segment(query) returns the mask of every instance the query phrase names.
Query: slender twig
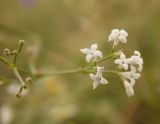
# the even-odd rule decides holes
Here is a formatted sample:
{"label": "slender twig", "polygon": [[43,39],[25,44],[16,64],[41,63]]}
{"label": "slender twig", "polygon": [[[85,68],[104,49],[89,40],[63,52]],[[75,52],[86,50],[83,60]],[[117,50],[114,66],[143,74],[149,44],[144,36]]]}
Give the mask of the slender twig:
{"label": "slender twig", "polygon": [[87,69],[91,67],[98,65],[97,64],[102,62],[113,57],[114,55],[115,54],[110,54],[106,56],[102,58],[101,58],[98,60],[89,64],[89,65],[84,68]]}
{"label": "slender twig", "polygon": [[43,73],[47,75],[47,74],[51,75],[49,74],[68,74],[77,73],[81,71],[78,69],[71,69],[67,70],[57,70],[59,71],[55,70],[57,71],[45,72],[45,71],[40,74],[44,74]]}
{"label": "slender twig", "polygon": [[15,54],[14,57],[13,64],[16,65],[17,56],[19,55]]}
{"label": "slender twig", "polygon": [[[43,75],[47,75],[62,74],[66,74],[81,73],[90,73],[95,72],[96,67],[95,69],[96,64],[100,63],[108,59],[113,57],[113,54],[111,54],[109,55],[104,57],[100,59],[95,62],[93,62],[90,64],[82,68],[71,69],[61,70],[46,71],[40,71],[40,70],[36,73],[38,76]],[[31,72],[33,72],[32,69]],[[34,73],[33,74],[34,76]]]}
{"label": "slender twig", "polygon": [[24,84],[25,86],[25,83],[20,75],[20,74],[17,69],[16,67],[13,68],[13,72],[15,76],[16,78],[17,76],[17,78],[23,86]]}
{"label": "slender twig", "polygon": [[82,68],[76,68],[78,69],[73,69],[59,70],[47,71],[43,71],[39,70],[37,73],[37,76],[47,75],[51,75],[64,74],[69,74],[78,73],[82,72],[80,73],[84,73],[87,71]]}
{"label": "slender twig", "polygon": [[21,51],[24,44],[24,41],[22,40],[20,41],[19,42],[19,47],[18,48],[15,52],[13,62],[14,67],[16,64],[16,62],[18,55]]}
{"label": "slender twig", "polygon": [[9,67],[10,67],[14,75],[19,81],[21,84],[20,88],[17,93],[17,94],[15,95],[19,97],[21,93],[23,90],[23,89],[27,88],[27,82],[23,80],[23,79],[20,74],[16,66],[16,62],[18,55],[21,51],[24,44],[24,42],[22,39],[20,42],[19,40],[19,45],[18,49],[13,51],[12,53],[13,57],[14,55],[13,62],[8,61],[8,60],[1,56],[0,57],[0,61],[1,61]]}
{"label": "slender twig", "polygon": [[96,61],[96,63],[100,63],[108,59],[113,57],[113,54],[111,54],[109,55],[104,57]]}
{"label": "slender twig", "polygon": [[19,72],[15,66],[13,69],[13,72],[15,76],[20,82],[21,84],[19,89],[17,93],[16,94],[17,97],[20,97],[21,92],[22,94],[23,89],[27,88],[27,87]]}
{"label": "slender twig", "polygon": [[1,56],[0,57],[0,61],[1,61],[5,64],[10,67],[14,67],[13,66],[8,60]]}
{"label": "slender twig", "polygon": [[118,71],[110,70],[105,70],[104,73],[109,73],[118,74],[119,76],[119,72]]}

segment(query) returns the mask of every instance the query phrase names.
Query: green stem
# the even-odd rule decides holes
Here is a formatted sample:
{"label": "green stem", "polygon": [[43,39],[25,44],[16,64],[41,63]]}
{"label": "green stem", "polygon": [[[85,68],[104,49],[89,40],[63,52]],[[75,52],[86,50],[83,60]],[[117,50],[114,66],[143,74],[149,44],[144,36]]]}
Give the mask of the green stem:
{"label": "green stem", "polygon": [[54,71],[50,71],[46,72],[48,71],[44,72],[46,71],[40,72],[42,71],[38,72],[38,75],[46,75],[59,74],[71,74],[76,73],[83,72],[83,69],[79,68],[77,69],[72,69],[64,70]]}
{"label": "green stem", "polygon": [[111,54],[109,55],[104,57],[96,61],[96,63],[100,63],[108,59],[113,57],[113,54]]}
{"label": "green stem", "polygon": [[115,45],[113,44],[111,51],[112,55],[113,54],[115,49]]}
{"label": "green stem", "polygon": [[16,62],[18,54],[17,52],[14,56],[13,64],[15,67],[16,63]]}
{"label": "green stem", "polygon": [[13,66],[9,61],[1,56],[0,57],[0,61],[1,61],[8,66],[12,68]]}
{"label": "green stem", "polygon": [[103,72],[105,73],[109,73],[118,74],[119,76],[119,72],[117,71],[110,70],[106,70],[106,71]]}
{"label": "green stem", "polygon": [[102,62],[113,57],[113,54],[111,54],[109,55],[104,57],[96,61],[91,63],[87,66],[84,68],[87,69],[91,67],[98,65],[97,64]]}
{"label": "green stem", "polygon": [[15,67],[17,59],[18,55],[21,51],[24,44],[20,44],[19,42],[19,46],[17,50],[16,51],[15,55],[14,56],[13,64]]}
{"label": "green stem", "polygon": [[13,72],[16,78],[20,81],[22,85],[25,85],[25,83],[19,73],[16,67],[14,67],[13,70]]}
{"label": "green stem", "polygon": [[95,65],[104,61],[115,56],[114,55],[113,53],[100,59],[95,62],[93,62],[87,66],[83,68],[73,69],[66,70],[54,71],[46,71],[48,72],[43,71],[37,72],[38,77],[40,75],[45,75],[60,74],[66,74],[81,73],[90,73],[95,72],[95,68],[94,70]]}
{"label": "green stem", "polygon": [[10,69],[12,69],[14,74],[19,80],[23,85],[24,83],[24,82],[19,73],[16,67],[12,64],[6,59],[0,56],[0,60],[8,66],[12,68]]}

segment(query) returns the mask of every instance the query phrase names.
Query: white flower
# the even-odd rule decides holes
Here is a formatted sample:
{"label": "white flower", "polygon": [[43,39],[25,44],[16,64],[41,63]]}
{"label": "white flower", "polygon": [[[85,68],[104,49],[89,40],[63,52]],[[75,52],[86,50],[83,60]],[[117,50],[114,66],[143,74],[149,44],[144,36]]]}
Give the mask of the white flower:
{"label": "white flower", "polygon": [[129,62],[127,63],[133,65],[138,66],[138,71],[141,72],[143,68],[143,60],[139,51],[134,51],[134,55],[132,55],[130,59],[129,57],[127,61]]}
{"label": "white flower", "polygon": [[140,73],[137,73],[136,70],[135,66],[131,66],[131,71],[127,72],[121,72],[121,74],[124,85],[125,86],[127,95],[130,96],[134,95],[134,92],[133,87],[135,84],[136,80],[140,78],[141,74],[140,76]]}
{"label": "white flower", "polygon": [[123,69],[128,70],[128,65],[126,57],[124,53],[122,51],[120,54],[120,58],[117,59],[113,62],[116,64],[118,64],[120,69]]}
{"label": "white flower", "polygon": [[92,44],[89,50],[89,48],[84,48],[79,50],[83,53],[86,54],[86,60],[87,62],[96,61],[98,57],[102,58],[103,56],[102,57],[102,52],[99,50],[96,49],[98,48],[97,44]]}
{"label": "white flower", "polygon": [[134,90],[132,85],[131,87],[131,85],[125,78],[123,81],[125,88],[127,96],[129,97],[134,95]]}
{"label": "white flower", "polygon": [[127,72],[123,72],[121,73],[123,78],[129,80],[130,80],[131,85],[134,86],[135,85],[135,81],[140,78],[141,75],[139,75],[141,74],[136,72],[136,68],[133,66],[131,66],[131,71]]}
{"label": "white flower", "polygon": [[120,41],[122,43],[126,43],[127,41],[128,34],[125,30],[121,29],[123,30],[116,29],[113,29],[111,32],[110,36],[109,34],[109,39],[108,40],[109,42],[112,41],[114,42],[114,45],[117,45]]}
{"label": "white flower", "polygon": [[104,71],[104,67],[97,67],[97,71],[96,75],[92,74],[89,74],[91,79],[93,80],[93,89],[94,89],[100,84],[108,84],[108,81],[104,78],[103,78],[102,74]]}

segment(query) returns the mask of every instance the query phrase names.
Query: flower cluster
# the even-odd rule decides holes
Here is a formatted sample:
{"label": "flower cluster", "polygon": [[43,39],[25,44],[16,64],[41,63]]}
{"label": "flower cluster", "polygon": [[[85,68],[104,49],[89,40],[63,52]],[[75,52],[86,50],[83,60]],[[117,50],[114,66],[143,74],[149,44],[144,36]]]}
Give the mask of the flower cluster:
{"label": "flower cluster", "polygon": [[[117,29],[113,29],[110,34],[108,40],[108,42],[113,42],[113,45],[111,51],[108,56],[103,56],[101,51],[98,48],[97,42],[93,44],[89,47],[91,48],[86,48],[80,49],[81,52],[86,55],[86,60],[88,64],[87,66],[83,67],[80,68],[57,71],[53,70],[54,71],[43,71],[42,69],[38,69],[38,72],[35,63],[36,58],[37,58],[40,47],[36,42],[36,50],[35,48],[33,52],[29,47],[28,52],[30,58],[29,61],[29,65],[31,73],[32,76],[37,78],[40,76],[44,76],[48,74],[61,74],[78,73],[80,72],[89,74],[89,76],[93,82],[93,89],[96,89],[99,84],[108,84],[108,81],[104,78],[103,74],[105,73],[109,73],[118,74],[121,78],[122,80],[128,96],[133,96],[134,94],[134,90],[133,88],[135,84],[136,80],[140,78],[141,74],[140,74],[143,69],[143,59],[139,51],[135,50],[133,55],[132,56],[128,58],[123,51],[119,50],[117,50],[116,46],[120,43],[127,43],[127,41],[128,33],[124,30]],[[23,79],[16,64],[17,58],[22,50],[22,48],[24,44],[24,40],[19,40],[19,45],[17,49],[13,50],[8,49],[8,48],[4,49],[3,53],[8,56],[13,57],[13,61],[11,61],[6,58],[2,56],[0,56],[0,61],[7,65],[7,66],[11,68],[12,72],[17,79],[18,79],[21,84],[18,91],[15,96],[19,97],[23,93],[22,91],[26,89],[32,83],[32,79],[30,77],[25,79]],[[110,58],[114,59],[114,63],[119,67],[115,70],[105,70],[105,68],[101,66],[100,67],[100,63],[105,61]],[[13,87],[11,84],[11,87],[7,88],[7,92],[13,94],[9,91],[13,91],[11,90],[16,88],[13,84]],[[1,85],[4,82],[0,82]]]}
{"label": "flower cluster", "polygon": [[124,30],[114,29],[110,32],[112,33],[109,35],[109,39],[108,40],[109,42],[112,41],[114,42],[114,45],[118,45],[119,42],[124,43],[128,42],[127,41],[126,37],[127,38],[128,37],[128,33]]}
{"label": "flower cluster", "polygon": [[[141,75],[140,72],[142,71],[143,67],[143,60],[139,51],[135,50],[133,55],[129,58],[127,58],[125,54],[121,51],[115,52],[117,51],[111,52],[111,57],[115,58],[114,63],[118,65],[118,70],[114,71],[110,71],[108,72],[113,72],[119,75],[120,75],[121,78],[125,87],[127,95],[129,96],[133,96],[134,94],[134,90],[133,88],[137,79],[139,79]],[[100,84],[108,84],[108,81],[104,78],[102,74],[107,71],[104,70],[104,67],[97,66],[101,61],[98,60],[105,60],[108,58],[102,56],[102,52],[99,50],[96,49],[98,48],[97,44],[92,44],[90,48],[86,48],[80,49],[81,52],[85,54],[86,54],[86,61],[92,65],[90,68],[94,69],[96,72],[96,74],[89,73],[90,78],[93,80],[93,89],[94,89]],[[113,42],[113,46],[111,51],[114,51],[112,50],[116,48],[114,47],[120,43],[127,43],[127,40],[128,34],[125,30],[113,29],[111,32],[110,36],[109,34],[108,42]],[[95,64],[92,64],[93,63]]]}
{"label": "flower cluster", "polygon": [[142,72],[143,66],[143,60],[139,51],[134,51],[134,56],[133,54],[130,58],[126,58],[125,54],[122,52],[120,53],[120,57],[114,61],[116,65],[117,64],[118,64],[119,68],[120,69],[125,71],[120,73],[120,74],[123,81],[124,85],[125,86],[127,95],[130,96],[134,95],[134,93],[133,86],[135,85],[135,81],[140,78],[141,75],[140,74],[141,70]]}
{"label": "flower cluster", "polygon": [[[97,58],[102,58],[103,56],[101,51],[96,49],[98,48],[98,45],[97,44],[92,44],[89,50],[89,48],[84,48],[79,50],[83,53],[86,54],[86,60],[88,63],[91,62],[95,62],[99,59]],[[104,79],[102,74],[104,71],[104,67],[101,67],[97,66],[96,69],[96,74],[94,74],[90,73],[89,75],[90,77],[93,81],[93,89],[94,89],[100,84],[108,84],[108,82],[105,78]]]}

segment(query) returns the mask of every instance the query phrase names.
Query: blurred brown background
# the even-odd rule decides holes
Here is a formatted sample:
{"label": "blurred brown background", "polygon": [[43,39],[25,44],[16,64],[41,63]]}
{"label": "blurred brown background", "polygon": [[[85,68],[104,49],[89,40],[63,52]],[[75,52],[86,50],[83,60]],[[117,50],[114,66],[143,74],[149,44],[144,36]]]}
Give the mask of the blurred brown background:
{"label": "blurred brown background", "polygon": [[[3,49],[7,47],[13,49],[17,46],[18,40],[23,39],[26,41],[26,48],[30,45],[37,41],[40,42],[42,47],[37,62],[37,66],[39,67],[63,69],[64,68],[72,68],[85,65],[86,63],[84,57],[78,49],[90,46],[90,44],[97,42],[104,55],[108,53],[111,48],[111,44],[107,42],[108,36],[111,30],[115,28],[125,29],[129,33],[128,42],[127,44],[122,45],[127,54],[130,56],[136,48],[141,52],[144,59],[144,68],[142,76],[137,82],[135,88],[135,96],[128,98],[123,85],[118,76],[110,74],[105,75],[109,82],[108,86],[99,86],[96,90],[92,91],[92,82],[87,75],[80,74],[62,75],[58,76],[52,75],[41,78],[35,81],[31,87],[29,93],[20,99],[17,99],[11,91],[12,88],[11,84],[17,83],[17,81],[7,67],[0,63],[0,77],[8,82],[0,85],[0,106],[2,109],[1,115],[5,121],[5,122],[0,121],[3,124],[66,124],[160,124],[160,75],[160,60],[159,56],[160,48],[159,38],[160,30],[160,0],[0,0],[0,49],[2,54]],[[28,76],[28,59],[24,48],[24,50],[18,60],[18,66],[27,72],[21,72],[24,77]],[[111,61],[104,63],[105,67],[111,69],[114,67]]]}

